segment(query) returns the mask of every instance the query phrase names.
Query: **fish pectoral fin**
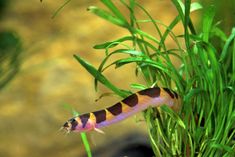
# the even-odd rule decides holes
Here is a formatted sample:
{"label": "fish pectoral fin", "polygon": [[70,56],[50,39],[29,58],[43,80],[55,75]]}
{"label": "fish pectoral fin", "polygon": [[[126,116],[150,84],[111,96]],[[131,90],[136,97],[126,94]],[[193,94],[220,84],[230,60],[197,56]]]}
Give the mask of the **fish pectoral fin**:
{"label": "fish pectoral fin", "polygon": [[94,128],[95,131],[102,134],[105,134],[105,132],[100,129],[96,128]]}

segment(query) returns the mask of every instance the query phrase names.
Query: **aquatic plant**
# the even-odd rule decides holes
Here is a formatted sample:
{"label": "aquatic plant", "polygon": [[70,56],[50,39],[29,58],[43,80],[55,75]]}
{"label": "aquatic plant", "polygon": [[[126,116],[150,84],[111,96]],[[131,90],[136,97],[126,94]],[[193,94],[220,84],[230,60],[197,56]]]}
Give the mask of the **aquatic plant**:
{"label": "aquatic plant", "polygon": [[16,75],[17,73],[20,69],[21,60],[22,48],[22,42],[19,36],[16,32],[12,31],[0,31],[0,89],[1,89],[7,85]]}
{"label": "aquatic plant", "polygon": [[[136,74],[144,77],[146,84],[132,84],[131,86],[135,88],[141,89],[155,85],[164,86],[170,88],[175,89],[181,97],[182,101],[182,108],[179,114],[164,106],[159,109],[148,109],[144,113],[153,150],[156,156],[235,156],[235,114],[234,97],[235,93],[234,89],[235,75],[235,28],[233,28],[231,34],[227,37],[213,20],[215,13],[213,6],[208,6],[202,16],[202,22],[201,31],[198,31],[190,17],[190,12],[203,8],[199,3],[185,0],[184,4],[181,0],[171,0],[177,10],[178,14],[169,25],[165,25],[161,21],[155,20],[147,10],[134,0],[125,1],[121,0],[121,4],[129,11],[128,18],[118,8],[111,0],[101,0],[107,10],[93,6],[88,8],[89,11],[113,24],[128,30],[130,34],[113,41],[103,43],[94,46],[95,49],[103,49],[106,55],[100,65],[97,69],[92,65],[78,55],[73,55],[76,59],[95,79],[95,89],[99,83],[103,84],[113,92],[123,98],[130,94],[129,90],[124,90],[117,87],[102,74],[108,68],[113,65],[118,69],[128,64],[135,63],[136,67],[134,70]],[[141,29],[141,23],[151,23],[159,34],[149,34]],[[149,19],[141,20],[137,19],[135,12],[136,8],[144,12]],[[182,24],[184,29],[184,33],[180,35],[176,35],[173,30],[178,23]],[[106,65],[109,58],[119,54],[123,54],[125,58],[116,60],[110,64]],[[165,42],[167,38],[172,38],[176,46],[174,49],[168,48]],[[214,37],[219,37],[222,50],[216,49],[216,45],[212,42]],[[177,67],[173,65],[172,58],[179,60],[181,65]],[[164,27],[164,31],[160,30],[159,26]],[[128,43],[132,42],[131,47]]]}

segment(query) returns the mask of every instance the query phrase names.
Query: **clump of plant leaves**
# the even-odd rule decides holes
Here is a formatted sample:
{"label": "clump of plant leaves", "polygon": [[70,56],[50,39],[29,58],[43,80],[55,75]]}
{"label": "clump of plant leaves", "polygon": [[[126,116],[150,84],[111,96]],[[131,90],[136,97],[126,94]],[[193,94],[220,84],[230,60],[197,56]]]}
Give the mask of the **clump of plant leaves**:
{"label": "clump of plant leaves", "polygon": [[[108,0],[101,0],[107,10],[93,6],[88,9],[91,12],[113,24],[128,30],[130,34],[113,41],[107,42],[94,46],[95,49],[104,49],[106,55],[97,70],[93,65],[92,65],[78,55],[74,56],[77,60],[95,79],[95,88],[97,89],[98,82],[104,85],[118,95],[124,98],[130,94],[129,90],[124,90],[119,88],[113,84],[101,73],[113,64],[117,69],[134,62],[137,68],[132,70],[138,75],[142,75],[146,81],[146,85],[136,84],[130,86],[141,89],[155,85],[159,85],[174,89],[178,92],[182,100],[182,108],[180,112],[176,113],[164,105],[160,110],[154,109],[149,109],[144,113],[153,150],[156,156],[160,157],[171,156],[235,156],[235,112],[234,97],[235,93],[234,89],[235,71],[235,28],[233,28],[230,35],[226,36],[223,32],[213,20],[215,13],[213,6],[208,7],[202,16],[202,23],[201,32],[197,31],[190,17],[190,12],[203,8],[199,3],[186,0],[183,2],[179,0],[170,0],[177,10],[178,14],[169,25],[165,25],[152,17],[144,7],[134,0],[125,1],[120,0],[120,3],[126,7],[129,12],[129,19],[124,15],[112,1]],[[140,27],[141,23],[151,23],[156,30],[157,34],[150,34],[144,31]],[[217,50],[211,41],[216,36],[221,38],[222,51]],[[184,33],[180,35],[176,35],[172,30],[179,23],[183,24]],[[138,20],[135,14],[136,8],[144,12],[149,19]],[[172,38],[175,42],[177,46],[173,49],[167,48],[165,41],[168,37]],[[124,58],[116,60],[107,66],[107,61],[117,54],[123,54]],[[175,67],[171,59],[173,56],[182,62],[180,67]],[[165,31],[160,31],[159,26],[165,27]],[[181,44],[180,39],[185,42]],[[131,40],[132,46],[128,44]]]}

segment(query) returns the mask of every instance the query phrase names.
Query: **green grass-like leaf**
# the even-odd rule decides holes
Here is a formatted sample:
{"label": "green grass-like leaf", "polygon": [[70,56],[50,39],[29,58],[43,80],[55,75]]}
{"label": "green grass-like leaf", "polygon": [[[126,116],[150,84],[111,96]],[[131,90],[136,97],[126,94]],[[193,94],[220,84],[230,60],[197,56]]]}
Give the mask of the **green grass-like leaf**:
{"label": "green grass-like leaf", "polygon": [[91,151],[89,142],[87,138],[86,133],[80,133],[81,137],[82,140],[86,151],[88,157],[92,157],[92,152]]}
{"label": "green grass-like leaf", "polygon": [[124,91],[119,89],[113,85],[110,81],[107,80],[105,76],[104,76],[89,63],[83,59],[79,56],[78,55],[74,55],[75,59],[92,75],[100,82],[109,88],[118,95],[122,97],[127,97],[129,93],[128,92],[124,93]]}
{"label": "green grass-like leaf", "polygon": [[115,17],[108,12],[94,6],[92,6],[88,8],[88,12],[89,11],[102,18],[114,24],[119,26],[124,27],[126,26],[126,22],[121,19],[120,19],[116,17]]}
{"label": "green grass-like leaf", "polygon": [[62,8],[63,10],[65,6],[71,2],[71,0],[66,0],[63,5],[60,6],[53,14],[51,18],[54,19],[62,10]]}

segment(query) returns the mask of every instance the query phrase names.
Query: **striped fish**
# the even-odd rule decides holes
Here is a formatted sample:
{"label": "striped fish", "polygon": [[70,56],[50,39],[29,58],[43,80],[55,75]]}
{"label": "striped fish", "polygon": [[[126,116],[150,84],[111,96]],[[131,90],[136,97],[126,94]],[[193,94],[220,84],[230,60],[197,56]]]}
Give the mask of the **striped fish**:
{"label": "striped fish", "polygon": [[101,128],[107,126],[125,119],[130,116],[134,115],[136,113],[144,110],[148,108],[149,107],[158,107],[162,105],[167,105],[171,108],[176,111],[179,109],[180,105],[179,98],[176,92],[173,91],[167,88],[163,88],[155,87],[154,88],[150,88],[143,90],[131,95],[119,102],[108,108],[89,113],[86,113],[72,118],[65,123],[62,128],[68,132],[74,131],[79,132],[84,132],[88,131],[95,130],[101,133],[104,133],[98,128]]}

